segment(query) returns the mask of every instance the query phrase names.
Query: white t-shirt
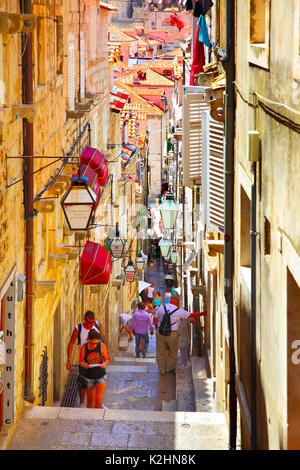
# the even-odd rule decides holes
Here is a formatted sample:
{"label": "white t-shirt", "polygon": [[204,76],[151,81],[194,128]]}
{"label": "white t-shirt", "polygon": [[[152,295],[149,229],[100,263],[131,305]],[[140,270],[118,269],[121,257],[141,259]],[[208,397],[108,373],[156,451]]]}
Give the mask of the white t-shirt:
{"label": "white t-shirt", "polygon": [[132,319],[132,315],[124,313],[125,314],[120,314],[120,318],[122,325],[126,326],[131,319]]}
{"label": "white t-shirt", "polygon": [[171,331],[178,331],[179,323],[180,323],[180,319],[188,318],[190,314],[191,313],[187,311],[182,308],[179,308],[175,305],[169,303],[167,304],[161,305],[157,310],[154,317],[158,319],[158,327],[159,327],[165,313],[165,311],[164,307],[166,307],[167,312],[174,312],[171,316]]}
{"label": "white t-shirt", "polygon": [[154,288],[152,287],[148,287],[148,297],[153,298],[154,296]]}
{"label": "white t-shirt", "polygon": [[[83,326],[83,324],[82,322],[79,345],[78,350],[78,354],[80,354],[80,352],[81,346],[87,342],[89,331],[92,329],[95,329],[99,334],[99,330],[95,327],[95,323],[91,329],[87,329]],[[78,325],[76,325],[76,329],[78,330]],[[98,322],[97,323],[98,325]]]}

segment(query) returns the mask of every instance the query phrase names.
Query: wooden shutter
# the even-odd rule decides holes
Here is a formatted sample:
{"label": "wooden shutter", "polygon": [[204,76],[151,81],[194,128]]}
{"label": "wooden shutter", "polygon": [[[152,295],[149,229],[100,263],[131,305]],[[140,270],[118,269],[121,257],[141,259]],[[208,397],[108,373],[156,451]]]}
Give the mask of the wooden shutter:
{"label": "wooden shutter", "polygon": [[203,111],[209,109],[209,106],[205,100],[206,96],[205,89],[202,87],[189,87],[183,87],[183,128],[182,132],[183,136],[183,184],[188,186],[201,184],[201,173],[202,165],[201,161],[202,135],[201,131],[202,127],[201,117]]}
{"label": "wooden shutter", "polygon": [[204,218],[204,223],[210,228],[219,232],[224,233],[224,157],[224,124],[211,118],[210,113],[207,111],[202,113],[202,132],[203,150],[202,154],[203,158],[202,197],[203,202]]}

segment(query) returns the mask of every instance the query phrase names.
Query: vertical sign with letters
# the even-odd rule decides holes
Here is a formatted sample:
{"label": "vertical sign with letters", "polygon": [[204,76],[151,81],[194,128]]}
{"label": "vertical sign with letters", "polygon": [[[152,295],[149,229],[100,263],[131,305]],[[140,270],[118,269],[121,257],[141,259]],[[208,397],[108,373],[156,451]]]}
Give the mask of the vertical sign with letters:
{"label": "vertical sign with letters", "polygon": [[3,412],[3,425],[8,426],[12,425],[14,420],[15,388],[15,280],[10,285],[4,296],[4,331],[5,335],[4,340],[6,347],[6,363],[4,371]]}

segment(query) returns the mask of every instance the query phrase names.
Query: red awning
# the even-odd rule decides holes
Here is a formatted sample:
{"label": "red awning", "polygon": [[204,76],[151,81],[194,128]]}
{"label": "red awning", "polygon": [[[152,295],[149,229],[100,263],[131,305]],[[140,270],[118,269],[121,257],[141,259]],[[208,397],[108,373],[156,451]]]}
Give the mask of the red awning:
{"label": "red awning", "polygon": [[101,192],[101,188],[97,174],[93,169],[86,165],[81,165],[80,168],[80,176],[83,177],[87,177],[88,179],[88,184],[89,186],[96,195],[97,196],[97,200],[95,206],[95,210],[100,200]]}
{"label": "red awning", "polygon": [[88,166],[94,170],[97,174],[100,186],[104,186],[105,185],[109,175],[108,170],[108,166],[105,158],[103,154],[97,149],[89,147],[86,147],[82,153],[80,159],[81,163]]}
{"label": "red awning", "polygon": [[81,256],[80,264],[81,266],[81,283],[85,285],[97,285],[108,284],[110,275],[112,268],[112,263],[111,258],[109,253],[102,245],[89,241],[87,241]]}

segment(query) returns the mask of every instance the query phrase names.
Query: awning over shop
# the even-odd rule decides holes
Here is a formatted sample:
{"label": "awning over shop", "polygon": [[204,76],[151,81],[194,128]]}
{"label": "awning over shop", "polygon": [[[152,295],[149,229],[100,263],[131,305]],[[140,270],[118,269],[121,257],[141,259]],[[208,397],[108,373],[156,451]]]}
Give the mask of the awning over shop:
{"label": "awning over shop", "polygon": [[82,284],[87,285],[100,285],[108,283],[112,268],[112,261],[109,253],[102,245],[89,241],[87,241],[81,256],[80,263],[81,274],[80,279]]}
{"label": "awning over shop", "polygon": [[110,102],[111,110],[115,112],[119,112],[122,111],[130,96],[117,90],[111,90],[110,95]]}
{"label": "awning over shop", "polygon": [[139,148],[129,144],[127,144],[122,146],[121,157],[121,161],[124,165],[128,164],[132,157],[134,156],[138,149]]}

